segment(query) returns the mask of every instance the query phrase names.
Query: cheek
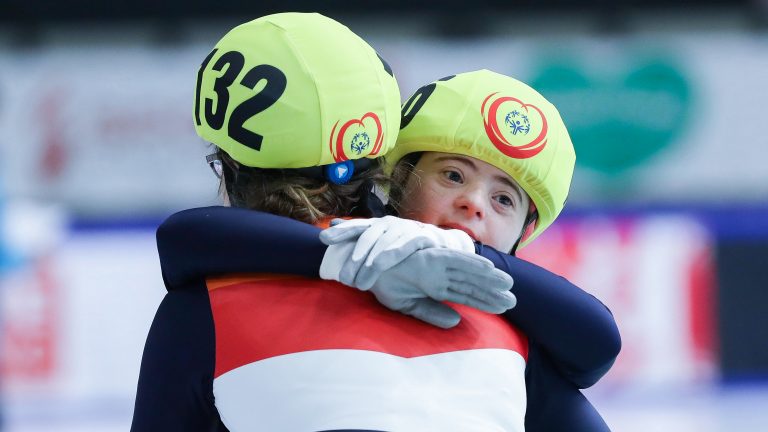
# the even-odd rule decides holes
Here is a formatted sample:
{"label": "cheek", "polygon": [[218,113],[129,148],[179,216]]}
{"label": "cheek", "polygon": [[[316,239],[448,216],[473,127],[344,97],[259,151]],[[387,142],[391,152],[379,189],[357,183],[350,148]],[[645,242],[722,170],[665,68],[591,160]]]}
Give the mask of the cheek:
{"label": "cheek", "polygon": [[487,235],[492,239],[487,244],[502,252],[508,252],[514,246],[521,234],[525,218],[524,214],[517,214],[512,217],[501,218],[493,222],[491,230]]}
{"label": "cheek", "polygon": [[516,236],[510,228],[508,224],[494,224],[490,232],[486,233],[489,240],[485,243],[502,252],[510,251],[516,240]]}

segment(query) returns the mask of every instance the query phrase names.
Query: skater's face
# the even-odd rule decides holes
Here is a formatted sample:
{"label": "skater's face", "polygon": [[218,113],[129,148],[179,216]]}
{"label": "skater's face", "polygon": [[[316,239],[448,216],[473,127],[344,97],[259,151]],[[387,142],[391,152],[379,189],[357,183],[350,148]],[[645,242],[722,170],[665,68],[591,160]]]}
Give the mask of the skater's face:
{"label": "skater's face", "polygon": [[467,156],[436,152],[425,152],[407,179],[400,205],[401,216],[445,228],[464,230],[474,239],[502,251],[510,251],[520,236],[530,208],[530,199],[523,189],[505,172],[483,161]]}

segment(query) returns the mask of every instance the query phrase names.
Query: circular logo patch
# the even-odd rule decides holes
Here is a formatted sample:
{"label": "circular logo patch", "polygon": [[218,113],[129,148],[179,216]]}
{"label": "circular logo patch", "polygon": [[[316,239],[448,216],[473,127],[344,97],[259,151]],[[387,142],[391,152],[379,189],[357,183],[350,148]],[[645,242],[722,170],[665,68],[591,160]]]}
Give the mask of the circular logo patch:
{"label": "circular logo patch", "polygon": [[355,159],[378,154],[381,148],[383,141],[383,133],[381,123],[377,115],[372,112],[368,112],[360,118],[348,120],[339,127],[340,120],[334,126],[332,130],[329,144],[334,160],[338,162],[349,160],[351,156]]}
{"label": "circular logo patch", "polygon": [[497,149],[507,156],[518,159],[530,158],[542,151],[547,142],[548,123],[543,113],[537,106],[525,103],[519,99],[509,96],[500,96],[495,92],[486,97],[482,104],[481,111],[487,136]]}

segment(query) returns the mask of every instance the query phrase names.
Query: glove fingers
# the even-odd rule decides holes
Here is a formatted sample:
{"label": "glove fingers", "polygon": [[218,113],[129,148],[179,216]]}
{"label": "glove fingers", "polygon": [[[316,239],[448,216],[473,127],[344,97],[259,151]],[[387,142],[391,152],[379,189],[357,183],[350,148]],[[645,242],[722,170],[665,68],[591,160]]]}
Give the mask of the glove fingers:
{"label": "glove fingers", "polygon": [[495,310],[503,309],[505,310],[510,309],[516,305],[516,298],[510,290],[513,284],[512,278],[505,273],[497,269],[495,269],[485,274],[472,276],[465,273],[459,273],[451,271],[446,274],[448,281],[448,292],[467,296],[467,298],[475,300],[491,307]]}
{"label": "glove fingers", "polygon": [[509,290],[495,291],[483,286],[477,286],[469,296],[488,305],[503,309],[500,313],[506,310],[511,309],[516,306],[517,300],[515,294]]}
{"label": "glove fingers", "polygon": [[423,254],[428,256],[428,260],[441,268],[450,269],[457,271],[476,274],[490,271],[494,266],[492,262],[484,257],[471,252],[460,251],[444,248],[429,248],[424,250]]}
{"label": "glove fingers", "polygon": [[[379,222],[366,227],[356,240],[349,240],[355,243],[354,247],[346,262],[342,266],[340,273],[340,281],[347,285],[354,286],[360,289],[365,289],[370,288],[371,284],[364,288],[356,284],[355,280],[365,260],[381,235],[387,231],[387,224]],[[346,223],[333,228],[329,228],[326,232],[335,229],[341,229]],[[352,225],[351,231],[359,228],[359,225]]]}
{"label": "glove fingers", "polygon": [[[473,287],[484,287],[491,291],[508,291],[514,286],[514,281],[512,277],[501,270],[495,269],[486,270],[482,272],[470,272],[454,269],[447,269],[445,272],[446,278],[453,284],[458,287],[459,292],[470,293]],[[465,286],[463,291],[461,286]]]}
{"label": "glove fingers", "polygon": [[457,325],[461,321],[461,316],[453,309],[449,306],[431,299],[418,299],[413,302],[411,306],[400,311],[425,322],[444,329],[448,329]]}
{"label": "glove fingers", "polygon": [[371,287],[376,278],[378,278],[378,274],[374,275],[366,274],[361,279],[364,283],[362,284],[357,281],[360,271],[368,257],[380,238],[387,233],[387,225],[383,223],[378,223],[371,226],[362,233],[357,239],[348,263],[345,263],[341,273],[343,283],[365,290]]}
{"label": "glove fingers", "polygon": [[510,309],[516,305],[516,297],[510,290],[496,290],[480,285],[471,286],[467,290],[467,284],[463,283],[456,285],[450,282],[448,292],[466,296],[479,302],[492,306]]}
{"label": "glove fingers", "polygon": [[371,219],[356,219],[352,220],[344,221],[322,231],[319,236],[320,240],[325,244],[330,246],[331,245],[354,239],[358,237],[373,224]]}
{"label": "glove fingers", "polygon": [[[368,277],[378,277],[381,273],[390,269],[410,258],[413,253],[426,247],[428,242],[425,238],[421,237],[401,236],[385,248],[381,240],[370,253],[363,268]],[[435,268],[429,261],[416,256],[409,260],[409,269],[417,271],[429,271]],[[381,243],[382,247],[378,247]]]}
{"label": "glove fingers", "polygon": [[341,267],[338,274],[338,281],[346,285],[356,287],[361,289],[354,284],[354,281],[362,265],[362,261],[354,261],[351,257],[353,253],[353,250],[356,245],[355,241],[353,240],[347,242],[329,246],[329,248],[339,248],[339,250],[343,250],[344,258],[340,265]]}
{"label": "glove fingers", "polygon": [[400,233],[396,231],[387,231],[379,237],[377,242],[368,254],[364,264],[360,268],[355,281],[356,286],[362,289],[368,289],[374,284],[381,274],[381,273],[390,269],[401,262],[410,255],[411,251],[403,248],[397,248],[390,250],[386,250],[387,244],[398,244]]}
{"label": "glove fingers", "polygon": [[374,260],[378,260],[378,256],[384,251],[396,246],[397,248],[400,243],[399,240],[403,235],[402,231],[392,227],[388,227],[386,231],[380,234],[376,239],[367,256],[365,263],[366,266],[371,266]]}
{"label": "glove fingers", "polygon": [[382,236],[388,229],[387,225],[379,223],[381,224],[373,224],[360,235],[357,240],[357,243],[353,252],[351,259],[355,261],[359,261],[362,265],[372,249],[376,244],[380,236]]}
{"label": "glove fingers", "polygon": [[460,293],[472,294],[473,287],[485,287],[489,290],[496,291],[509,291],[513,285],[513,278],[505,272],[494,268],[492,263],[483,257],[469,253],[443,250],[435,250],[429,260],[433,269],[442,268],[446,279],[455,285]]}
{"label": "glove fingers", "polygon": [[495,292],[494,296],[490,298],[481,298],[457,292],[449,289],[446,295],[446,300],[454,303],[458,303],[490,313],[498,314],[510,309],[516,305],[516,297],[511,292],[503,293]]}
{"label": "glove fingers", "polygon": [[381,261],[384,266],[378,267],[382,272],[384,268],[388,268],[401,261],[415,251],[430,246],[435,247],[439,246],[437,239],[429,239],[424,224],[414,221],[394,218],[387,232],[387,237],[382,236],[374,248],[369,255],[366,265],[370,266],[375,265],[374,260],[379,260],[386,256],[393,261]]}

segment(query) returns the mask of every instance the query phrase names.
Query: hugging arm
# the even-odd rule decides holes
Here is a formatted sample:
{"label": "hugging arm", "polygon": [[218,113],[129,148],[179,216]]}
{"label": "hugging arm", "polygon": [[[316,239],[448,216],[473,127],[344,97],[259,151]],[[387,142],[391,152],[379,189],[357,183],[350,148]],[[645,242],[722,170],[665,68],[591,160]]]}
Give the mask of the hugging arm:
{"label": "hugging arm", "polygon": [[540,346],[532,341],[529,348],[529,354],[526,372],[527,407],[525,421],[525,432],[548,432],[557,431],[580,432],[611,432],[609,428],[597,410],[573,383],[569,381],[558,372],[550,357],[542,351]]}
{"label": "hugging arm", "polygon": [[[320,228],[288,218],[252,210],[215,206],[185,210],[170,216],[157,230],[157,241],[163,275],[167,288],[171,291],[193,280],[221,274],[253,272],[283,273],[317,277],[327,246],[318,239]],[[497,268],[513,276],[515,280],[513,291],[519,299],[518,305],[504,315],[540,344],[553,359],[563,374],[580,387],[590,387],[610,368],[620,348],[620,339],[614,319],[609,310],[599,301],[565,279],[526,261],[497,251],[487,246],[478,246],[478,253],[494,262]]]}
{"label": "hugging arm", "polygon": [[[316,277],[320,274],[324,279],[336,280],[362,290],[370,290],[382,305],[443,328],[452,327],[459,322],[460,316],[442,301],[451,301],[493,313],[499,313],[514,306],[514,297],[509,291],[512,281],[509,276],[495,269],[490,261],[474,254],[474,244],[467,238],[469,251],[462,253],[447,249],[412,250],[390,263],[390,268],[377,273],[378,280],[375,286],[363,287],[340,276],[340,270],[353,260],[352,251],[356,246],[355,239],[332,247],[334,253],[325,253],[328,249],[319,239],[320,229],[288,218],[251,210],[223,207],[207,207],[182,211],[169,217],[157,230],[157,240],[163,278],[169,291],[208,276],[237,273],[280,273]],[[360,223],[366,220],[358,219],[349,223]]]}
{"label": "hugging arm", "polygon": [[518,300],[516,307],[504,313],[505,318],[520,328],[548,354],[559,371],[578,388],[587,388],[597,382],[612,366],[621,348],[621,339],[614,317],[608,308],[596,298],[560,276],[524,260],[498,251],[488,246],[478,245],[478,253],[492,261],[496,267],[513,276],[514,282],[513,290]]}
{"label": "hugging arm", "polygon": [[226,432],[215,406],[212,386],[215,358],[215,342],[213,320],[207,293],[203,285],[198,288],[168,292],[159,307],[150,329],[143,353],[131,428],[131,432],[183,430],[189,432]]}
{"label": "hugging arm", "polygon": [[216,206],[185,210],[171,215],[157,229],[157,243],[164,283],[169,291],[186,284],[193,280],[222,274],[241,273],[281,273],[317,277],[326,247],[318,238],[320,228],[288,218],[246,209]]}

